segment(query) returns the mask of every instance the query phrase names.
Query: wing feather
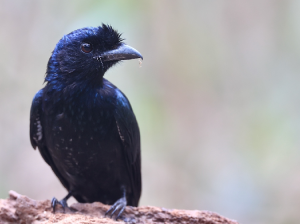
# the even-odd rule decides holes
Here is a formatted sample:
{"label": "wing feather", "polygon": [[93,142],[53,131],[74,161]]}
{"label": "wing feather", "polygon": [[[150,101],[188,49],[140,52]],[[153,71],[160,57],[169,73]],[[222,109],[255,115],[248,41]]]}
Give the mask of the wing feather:
{"label": "wing feather", "polygon": [[136,118],[134,114],[127,98],[123,95],[127,102],[127,106],[120,107],[115,111],[115,115],[116,123],[121,141],[122,141],[127,166],[131,181],[131,185],[133,196],[133,200],[130,204],[137,206],[141,193],[142,184],[141,179],[141,162],[140,139],[140,134],[138,124]]}
{"label": "wing feather", "polygon": [[69,189],[69,185],[68,183],[62,176],[59,172],[54,163],[46,145],[45,140],[46,136],[44,136],[43,125],[43,111],[42,107],[43,101],[43,89],[41,89],[35,96],[32,103],[30,114],[30,138],[31,144],[34,149],[38,148],[42,156],[46,163],[50,166],[65,188]]}

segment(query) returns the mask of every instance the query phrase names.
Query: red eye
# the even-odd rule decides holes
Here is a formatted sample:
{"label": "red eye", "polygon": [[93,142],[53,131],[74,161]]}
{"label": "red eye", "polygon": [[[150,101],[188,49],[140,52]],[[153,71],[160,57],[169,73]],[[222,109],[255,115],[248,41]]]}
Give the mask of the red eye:
{"label": "red eye", "polygon": [[81,44],[81,50],[85,53],[90,53],[92,50],[92,45],[88,43],[85,43]]}

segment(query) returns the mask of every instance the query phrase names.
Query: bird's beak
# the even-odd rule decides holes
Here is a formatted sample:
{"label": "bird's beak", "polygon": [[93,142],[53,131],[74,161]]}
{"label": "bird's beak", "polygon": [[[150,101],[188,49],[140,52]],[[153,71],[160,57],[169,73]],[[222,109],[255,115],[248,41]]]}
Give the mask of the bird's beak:
{"label": "bird's beak", "polygon": [[121,44],[118,48],[113,50],[107,51],[98,56],[94,57],[94,58],[98,60],[99,58],[103,61],[112,61],[127,60],[139,58],[143,59],[142,55],[135,49],[125,44]]}

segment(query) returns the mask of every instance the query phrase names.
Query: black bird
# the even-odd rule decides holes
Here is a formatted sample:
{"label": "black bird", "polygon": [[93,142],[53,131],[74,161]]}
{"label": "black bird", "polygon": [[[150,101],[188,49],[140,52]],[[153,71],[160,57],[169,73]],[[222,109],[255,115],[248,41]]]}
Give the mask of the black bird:
{"label": "black bird", "polygon": [[126,206],[138,206],[139,199],[141,194],[141,170],[140,137],[139,128],[131,106],[125,95],[115,86],[103,77],[106,71],[120,61],[138,58],[144,59],[136,49],[124,44],[120,34],[110,26],[102,24],[98,27],[89,27],[76,30],[64,36],[57,44],[48,62],[45,80],[46,86],[35,95],[33,100],[30,115],[30,138],[33,148],[38,148],[43,158],[51,168],[62,184],[68,190],[68,195],[60,201],[55,198],[51,199],[54,213],[56,204],[61,204],[63,208],[67,207],[67,201],[72,195],[79,202],[93,202],[98,201],[113,206],[106,212],[119,218]]}

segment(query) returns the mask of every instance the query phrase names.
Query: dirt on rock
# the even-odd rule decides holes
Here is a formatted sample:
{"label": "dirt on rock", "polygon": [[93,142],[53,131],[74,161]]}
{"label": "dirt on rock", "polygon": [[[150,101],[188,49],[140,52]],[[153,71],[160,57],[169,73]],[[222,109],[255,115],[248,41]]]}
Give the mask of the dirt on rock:
{"label": "dirt on rock", "polygon": [[10,190],[8,199],[0,199],[0,224],[7,224],[15,223],[20,224],[71,224],[91,224],[95,223],[100,224],[104,223],[108,224],[119,223],[162,223],[198,224],[238,224],[237,222],[221,216],[215,213],[207,211],[166,209],[151,206],[135,207],[126,206],[122,219],[117,221],[113,218],[105,217],[104,215],[108,208],[110,207],[99,202],[91,203],[76,203],[70,206],[70,211],[68,208],[64,214],[62,207],[58,204],[55,215],[52,211],[50,200],[38,201],[29,198]]}

